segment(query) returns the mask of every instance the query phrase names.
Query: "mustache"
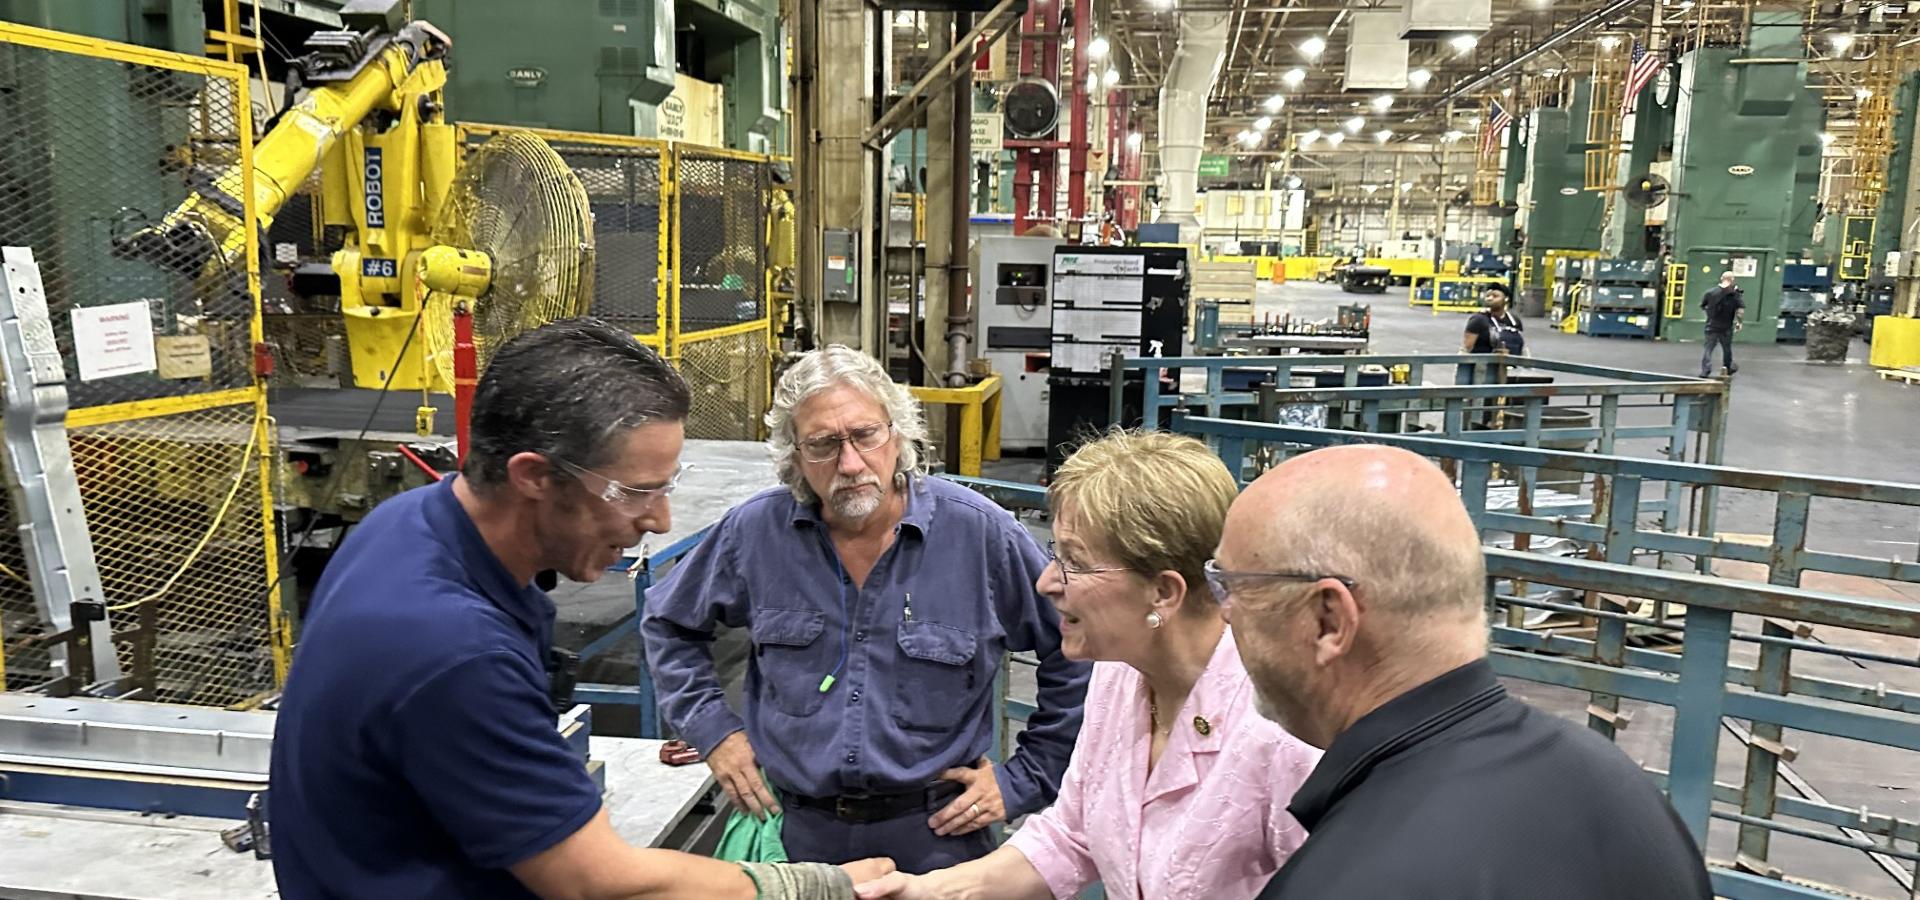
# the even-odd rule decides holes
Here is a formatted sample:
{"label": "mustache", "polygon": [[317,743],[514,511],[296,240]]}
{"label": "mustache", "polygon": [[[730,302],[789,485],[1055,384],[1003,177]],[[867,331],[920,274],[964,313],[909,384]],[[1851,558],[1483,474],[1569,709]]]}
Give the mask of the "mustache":
{"label": "mustache", "polygon": [[837,493],[841,491],[864,486],[872,486],[877,488],[882,486],[878,477],[870,474],[854,477],[836,476],[829,486],[829,493]]}

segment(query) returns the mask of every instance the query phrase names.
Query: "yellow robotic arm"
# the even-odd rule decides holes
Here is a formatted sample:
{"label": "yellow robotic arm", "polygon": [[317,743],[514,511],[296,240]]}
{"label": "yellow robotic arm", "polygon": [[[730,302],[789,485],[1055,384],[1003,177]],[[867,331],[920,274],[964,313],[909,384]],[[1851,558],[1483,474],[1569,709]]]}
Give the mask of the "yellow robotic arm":
{"label": "yellow robotic arm", "polygon": [[[342,14],[348,30],[315,33],[306,46],[309,52],[295,62],[304,82],[315,87],[286,113],[254,149],[253,209],[259,227],[263,232],[286,201],[352,130],[379,112],[412,119],[423,113],[437,118],[439,112],[402,109],[411,99],[435,97],[445,82],[444,58],[451,41],[426,22],[404,23],[398,0],[374,3],[354,3]],[[159,223],[116,239],[116,255],[145,260],[192,277],[232,268],[245,251],[243,167],[237,164],[227,168],[185,200]],[[366,203],[375,221],[357,224],[379,226],[381,199],[376,195]]]}

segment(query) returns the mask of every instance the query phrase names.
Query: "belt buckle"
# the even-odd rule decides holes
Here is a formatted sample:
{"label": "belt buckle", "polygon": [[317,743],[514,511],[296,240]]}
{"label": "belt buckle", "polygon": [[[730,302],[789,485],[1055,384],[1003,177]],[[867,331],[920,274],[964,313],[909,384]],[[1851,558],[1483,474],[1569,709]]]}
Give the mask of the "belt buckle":
{"label": "belt buckle", "polygon": [[846,795],[835,796],[834,805],[836,817],[846,821],[851,821],[855,819],[855,812]]}

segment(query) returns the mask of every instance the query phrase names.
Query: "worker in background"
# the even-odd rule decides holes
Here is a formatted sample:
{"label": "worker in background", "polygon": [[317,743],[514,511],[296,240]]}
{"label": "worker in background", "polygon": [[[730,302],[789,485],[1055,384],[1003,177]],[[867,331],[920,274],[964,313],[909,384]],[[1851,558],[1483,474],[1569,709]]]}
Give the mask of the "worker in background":
{"label": "worker in background", "polygon": [[[782,839],[789,859],[837,863],[883,853],[907,871],[924,872],[983,856],[995,847],[988,826],[1039,810],[1053,801],[1079,729],[1089,667],[1062,655],[1059,616],[1033,589],[1048,557],[1010,513],[968,489],[923,474],[927,434],[919,405],[874,359],[850,348],[834,346],[800,356],[781,376],[769,414],[770,448],[782,484],[732,509],[648,596],[641,634],[667,719],[704,757],[735,806],[753,815],[782,814]],[[999,698],[996,678],[1007,650],[1039,656],[1037,708],[1004,767],[988,762]],[[753,644],[742,711],[728,708],[709,653],[717,625],[750,629]]]}
{"label": "worker in background", "polygon": [[1475,313],[1468,319],[1463,333],[1462,350],[1467,353],[1491,353],[1499,350],[1514,355],[1523,355],[1526,347],[1522,321],[1509,310],[1507,289],[1500,284],[1487,287],[1483,297],[1486,307],[1485,311]]}
{"label": "worker in background", "polygon": [[1066,618],[1065,652],[1072,658],[1096,660],[1081,739],[1055,805],[1026,820],[1008,844],[985,858],[920,877],[896,873],[857,888],[863,900],[959,900],[976,897],[1028,900],[1075,897],[1097,882],[1110,897],[1251,900],[1307,836],[1285,809],[1320,754],[1257,713],[1251,683],[1206,572],[1238,486],[1219,456],[1194,437],[1147,431],[1112,433],[1080,448],[1055,472],[1047,496],[1053,515],[1054,559],[1037,585]]}
{"label": "worker in background", "polygon": [[1487,660],[1486,577],[1479,535],[1449,478],[1428,460],[1401,449],[1362,445],[1319,450],[1294,457],[1256,480],[1231,506],[1216,563],[1237,645],[1265,714],[1325,754],[1288,809],[1310,835],[1260,896],[1264,900],[1421,897],[1436,900],[1704,900],[1712,896],[1700,849],[1653,781],[1615,745],[1592,732],[1530,707],[1504,692]]}
{"label": "worker in background", "polygon": [[1717,344],[1722,349],[1724,373],[1730,377],[1739,370],[1733,356],[1733,335],[1743,327],[1744,298],[1742,289],[1736,285],[1734,275],[1729,271],[1721,274],[1718,285],[1707,292],[1703,300],[1705,313],[1704,346],[1700,373],[1702,378],[1712,376],[1711,366],[1714,348]]}
{"label": "worker in background", "polygon": [[318,585],[279,709],[272,749],[269,810],[279,895],[290,900],[329,898],[689,898],[851,898],[852,875],[869,879],[892,869],[883,860],[854,866],[744,866],[664,850],[631,848],[616,834],[582,759],[560,738],[549,670],[556,608],[531,582],[536,572],[550,568],[577,582],[592,582],[646,534],[667,531],[691,393],[677,372],[629,335],[594,319],[570,319],[526,332],[500,347],[478,384],[470,420],[471,441],[461,474],[382,502],[343,543]]}

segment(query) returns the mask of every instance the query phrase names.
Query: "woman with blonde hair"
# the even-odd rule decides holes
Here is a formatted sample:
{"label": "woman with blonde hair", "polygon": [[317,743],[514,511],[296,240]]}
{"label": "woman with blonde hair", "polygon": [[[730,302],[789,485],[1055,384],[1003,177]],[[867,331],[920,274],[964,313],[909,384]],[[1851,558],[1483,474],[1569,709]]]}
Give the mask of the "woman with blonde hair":
{"label": "woman with blonde hair", "polygon": [[1036,585],[1061,614],[1063,650],[1073,660],[1096,660],[1080,735],[1056,803],[1027,820],[1005,845],[983,858],[920,876],[897,874],[858,887],[861,898],[1068,898],[1098,881],[1112,898],[1252,898],[1307,836],[1286,808],[1320,754],[1256,712],[1254,692],[1205,571],[1238,488],[1222,462],[1196,439],[1160,432],[1113,432],[1082,447],[1057,470],[1048,495],[1053,518],[1052,560]]}

